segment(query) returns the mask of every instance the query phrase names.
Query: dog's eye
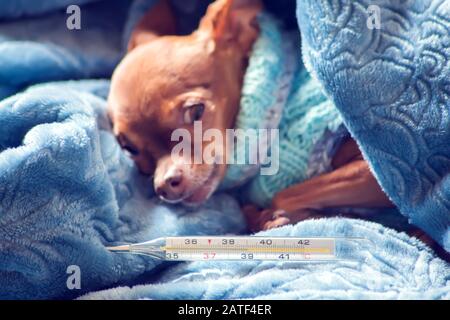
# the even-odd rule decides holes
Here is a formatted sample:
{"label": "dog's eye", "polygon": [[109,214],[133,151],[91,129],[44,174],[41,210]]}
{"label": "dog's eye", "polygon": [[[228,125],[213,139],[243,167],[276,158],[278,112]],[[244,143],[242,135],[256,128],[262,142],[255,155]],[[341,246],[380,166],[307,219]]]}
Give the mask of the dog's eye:
{"label": "dog's eye", "polygon": [[201,102],[195,102],[197,103],[187,104],[183,107],[185,108],[184,115],[184,123],[187,124],[192,124],[196,121],[199,121],[202,117],[205,110],[205,104]]}
{"label": "dog's eye", "polygon": [[108,123],[111,129],[112,127],[113,129],[114,125],[110,115],[108,113],[107,116]]}
{"label": "dog's eye", "polygon": [[122,148],[126,151],[131,155],[133,156],[137,156],[139,153],[139,152],[136,148],[128,146],[123,146]]}
{"label": "dog's eye", "polygon": [[117,137],[117,139],[121,147],[132,156],[137,156],[139,153],[139,149],[138,151],[137,147],[133,146],[126,137],[125,135],[121,134],[120,133]]}

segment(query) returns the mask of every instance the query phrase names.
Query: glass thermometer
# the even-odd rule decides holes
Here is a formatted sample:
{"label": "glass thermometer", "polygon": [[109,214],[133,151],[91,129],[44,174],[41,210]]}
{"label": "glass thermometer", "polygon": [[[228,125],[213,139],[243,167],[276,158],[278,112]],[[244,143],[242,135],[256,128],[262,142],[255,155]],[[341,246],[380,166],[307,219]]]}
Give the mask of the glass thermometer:
{"label": "glass thermometer", "polygon": [[123,245],[106,248],[113,252],[117,252],[147,255],[162,260],[185,261],[212,260],[270,260],[293,261],[318,261],[352,259],[352,252],[369,241],[363,238],[353,238],[285,237],[236,236],[184,236],[180,237],[165,237],[141,243]]}

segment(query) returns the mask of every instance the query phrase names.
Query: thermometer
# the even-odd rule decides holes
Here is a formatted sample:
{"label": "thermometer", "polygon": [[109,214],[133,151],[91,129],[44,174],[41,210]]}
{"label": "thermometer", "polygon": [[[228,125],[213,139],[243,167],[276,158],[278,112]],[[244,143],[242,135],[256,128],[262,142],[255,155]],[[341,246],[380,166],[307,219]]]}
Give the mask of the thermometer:
{"label": "thermometer", "polygon": [[369,242],[363,238],[344,238],[294,237],[271,237],[249,236],[184,236],[180,237],[166,237],[140,243],[123,245],[106,248],[113,252],[117,252],[146,255],[161,260],[186,261],[211,260],[238,260],[242,261],[257,260],[305,261],[320,261],[350,259],[353,250]]}

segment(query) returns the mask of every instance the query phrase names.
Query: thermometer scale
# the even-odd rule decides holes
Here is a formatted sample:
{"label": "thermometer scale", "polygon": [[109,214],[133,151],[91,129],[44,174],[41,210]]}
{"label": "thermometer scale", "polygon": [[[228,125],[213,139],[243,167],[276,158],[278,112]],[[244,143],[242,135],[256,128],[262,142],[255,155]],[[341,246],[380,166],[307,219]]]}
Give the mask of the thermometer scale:
{"label": "thermometer scale", "polygon": [[361,238],[334,238],[304,237],[270,237],[248,236],[190,236],[186,237],[170,237],[160,238],[145,242],[106,248],[113,252],[117,252],[146,255],[161,260],[186,261],[211,260],[238,260],[242,261],[255,260],[304,261],[322,261],[347,259],[349,250],[336,250],[337,246],[342,247],[362,244],[368,240]]}

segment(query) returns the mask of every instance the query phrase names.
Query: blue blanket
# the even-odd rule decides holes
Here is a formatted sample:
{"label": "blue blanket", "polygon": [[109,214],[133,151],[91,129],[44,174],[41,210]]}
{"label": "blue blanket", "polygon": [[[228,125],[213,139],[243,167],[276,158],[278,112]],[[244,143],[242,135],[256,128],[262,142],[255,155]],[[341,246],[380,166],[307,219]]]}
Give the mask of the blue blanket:
{"label": "blue blanket", "polygon": [[[110,131],[105,115],[105,100],[91,93],[102,94],[108,91],[108,83],[104,81],[81,82],[74,83],[45,85],[27,90],[23,93],[4,100],[0,104],[0,257],[0,298],[69,298],[90,290],[133,280],[145,273],[147,277],[160,262],[138,256],[115,255],[108,252],[104,246],[125,242],[138,242],[161,236],[189,234],[220,234],[243,231],[245,223],[236,202],[227,195],[217,195],[200,210],[191,213],[186,209],[161,205],[152,195],[151,182],[139,174],[130,159],[123,154]],[[77,266],[81,272],[81,289],[73,291],[68,289],[66,281],[70,274],[71,266]]]}
{"label": "blue blanket", "polygon": [[419,226],[450,252],[450,49],[450,2],[445,0],[409,1],[372,0],[368,1],[331,1],[299,0],[297,12],[298,21],[303,38],[303,53],[305,62],[318,79],[322,81],[325,89],[340,111],[349,130],[356,139],[381,186],[410,222]]}
{"label": "blue blanket", "polygon": [[[31,0],[4,1],[0,9],[0,72],[0,136],[0,298],[73,298],[92,291],[122,286],[87,297],[154,298],[253,298],[257,297],[292,298],[381,298],[449,298],[449,266],[418,241],[377,224],[345,219],[330,219],[304,222],[267,233],[281,235],[308,235],[363,236],[372,240],[375,246],[359,253],[356,264],[342,263],[317,266],[297,264],[267,263],[248,264],[236,263],[218,263],[166,264],[145,257],[111,254],[104,247],[110,244],[141,241],[166,235],[243,233],[245,224],[236,201],[227,194],[217,194],[203,207],[193,212],[181,207],[162,205],[153,195],[150,181],[138,174],[131,161],[122,153],[110,131],[105,115],[105,98],[109,89],[108,80],[82,80],[109,76],[123,52],[129,31],[139,16],[155,1],[85,1],[69,1],[82,5],[82,30],[65,30],[65,0],[47,0],[42,6]],[[70,290],[66,283],[72,269],[75,265],[81,272],[81,289]],[[334,95],[326,77],[321,78],[341,109],[339,94]],[[423,210],[423,215],[439,214],[439,210]],[[406,214],[418,212],[414,201]],[[74,81],[34,85],[40,83],[70,79]],[[313,28],[307,25],[301,28],[307,35]],[[310,66],[322,66],[318,57]],[[442,159],[446,159],[446,146],[442,146]],[[382,168],[373,165],[376,174]],[[341,85],[347,84],[348,79],[344,77]],[[299,8],[308,4],[300,1]],[[311,21],[317,18],[311,12]]]}
{"label": "blue blanket", "polygon": [[366,246],[341,245],[336,248],[338,252],[346,250],[354,253],[353,260],[336,263],[268,262],[207,262],[183,263],[162,273],[156,283],[129,287],[125,286],[88,294],[80,299],[306,299],[450,299],[449,265],[431,254],[419,241],[374,223],[358,220],[336,218],[332,219],[311,220],[262,233],[258,235],[293,236],[309,235],[314,236],[358,236],[370,239],[374,243]]}

